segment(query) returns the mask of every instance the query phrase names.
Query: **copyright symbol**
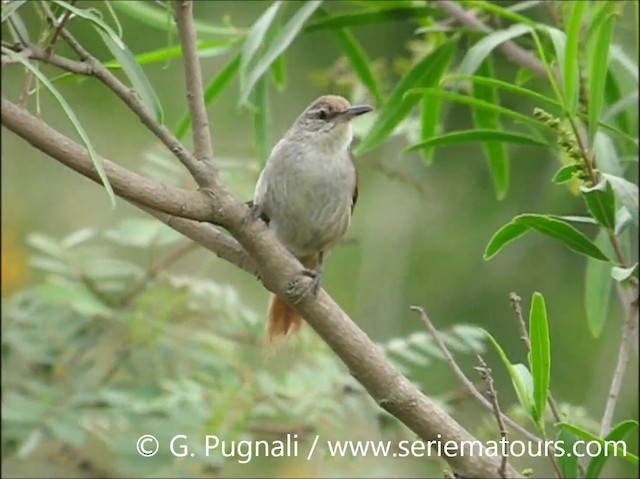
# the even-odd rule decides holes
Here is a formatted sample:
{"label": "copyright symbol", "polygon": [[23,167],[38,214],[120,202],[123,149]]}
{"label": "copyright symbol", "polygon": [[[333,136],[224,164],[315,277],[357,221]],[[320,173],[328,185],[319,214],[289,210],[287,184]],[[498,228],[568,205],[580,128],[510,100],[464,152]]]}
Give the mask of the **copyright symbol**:
{"label": "copyright symbol", "polygon": [[156,454],[159,448],[159,443],[157,439],[152,435],[143,435],[138,439],[136,444],[136,448],[139,454],[146,457],[150,457]]}

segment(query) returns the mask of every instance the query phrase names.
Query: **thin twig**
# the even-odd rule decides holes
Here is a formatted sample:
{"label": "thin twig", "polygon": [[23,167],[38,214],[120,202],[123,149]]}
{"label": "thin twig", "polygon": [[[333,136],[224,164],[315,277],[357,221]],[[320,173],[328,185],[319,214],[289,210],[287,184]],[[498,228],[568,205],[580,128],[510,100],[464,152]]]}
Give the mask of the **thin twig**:
{"label": "thin twig", "polygon": [[[494,387],[494,383],[491,374],[491,370],[483,359],[478,353],[477,357],[481,366],[475,368],[486,383],[487,387],[487,395],[493,407],[493,412],[497,422],[501,439],[501,443],[505,448],[508,444],[507,433],[504,423],[502,414],[497,397],[497,393]],[[498,472],[501,478],[506,478],[507,454],[503,454],[500,468]]]}
{"label": "thin twig", "polygon": [[174,0],[174,16],[178,28],[183,57],[188,104],[192,119],[192,127],[194,146],[194,154],[197,159],[203,161],[213,161],[213,150],[209,126],[209,121],[204,100],[204,90],[202,82],[202,76],[198,53],[196,33],[193,23],[193,1]]}
{"label": "thin twig", "polygon": [[[474,398],[490,411],[493,411],[493,405],[482,394],[475,386],[472,381],[467,378],[440,337],[439,333],[428,317],[423,308],[416,306],[410,306],[411,310],[418,313],[421,320],[432,336],[454,373],[461,381],[469,391]],[[508,425],[532,441],[540,441],[540,439],[509,418],[509,417],[503,414],[502,418]]]}
{"label": "thin twig", "polygon": [[636,338],[638,325],[638,291],[636,287],[632,287],[630,294],[632,298],[628,303],[625,320],[623,327],[621,346],[618,354],[617,363],[613,375],[601,423],[600,432],[600,437],[606,436],[610,431],[617,402],[621,389],[624,376],[630,357],[630,350],[636,342]]}
{"label": "thin twig", "polygon": [[[61,20],[57,26],[53,36],[46,49],[47,52],[50,53],[52,52],[60,36],[62,30],[70,18],[72,14],[71,10],[67,10]],[[78,0],[72,0],[70,3],[72,6],[76,4]]]}

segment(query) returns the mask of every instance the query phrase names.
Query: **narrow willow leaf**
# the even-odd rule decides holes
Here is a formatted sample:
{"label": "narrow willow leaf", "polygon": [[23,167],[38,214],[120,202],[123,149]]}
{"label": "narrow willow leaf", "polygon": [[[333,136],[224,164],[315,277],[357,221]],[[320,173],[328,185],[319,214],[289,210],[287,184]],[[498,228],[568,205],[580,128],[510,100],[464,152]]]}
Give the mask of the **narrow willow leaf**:
{"label": "narrow willow leaf", "polygon": [[496,14],[517,23],[520,23],[533,28],[537,27],[536,22],[522,15],[516,13],[516,12],[512,7],[506,8],[500,6],[494,2],[483,1],[467,0],[465,3],[472,8],[477,8],[481,10]]}
{"label": "narrow willow leaf", "polygon": [[[440,97],[433,95],[425,94],[421,101],[421,140],[424,141],[436,136],[439,132],[440,120],[440,115],[442,103]],[[428,164],[432,162],[434,151],[434,149],[423,148],[422,151],[423,160]]]}
{"label": "narrow willow leaf", "polygon": [[112,207],[115,208],[115,195],[105,171],[102,160],[97,153],[94,147],[77,116],[66,100],[45,75],[40,72],[37,68],[21,56],[7,48],[2,47],[2,53],[21,63],[34,74],[37,79],[48,89],[60,105],[79,135],[87,149],[88,153],[109,197]]}
{"label": "narrow willow leaf", "polygon": [[452,81],[469,81],[475,84],[480,84],[502,89],[528,97],[533,100],[552,106],[560,108],[560,104],[553,99],[536,92],[513,83],[511,83],[493,78],[480,76],[451,75],[444,78],[442,83],[446,83]]}
{"label": "narrow willow leaf", "polygon": [[283,92],[286,88],[287,84],[286,65],[286,58],[284,54],[281,54],[276,60],[271,67],[271,71],[273,82],[279,92]]}
{"label": "narrow willow leaf", "polygon": [[[579,465],[578,456],[572,452],[574,445],[577,440],[576,436],[570,432],[565,430],[561,430],[558,436],[558,441],[557,446],[565,453],[557,458],[557,462],[564,479],[578,479]],[[585,476],[590,478],[593,476]]]}
{"label": "narrow willow leaf", "polygon": [[[609,305],[613,283],[610,273],[611,265],[588,257],[586,267],[585,278],[584,301],[587,323],[589,330],[594,337],[599,337],[602,331],[608,316]],[[595,238],[594,243],[607,251],[610,247],[606,231],[601,230]]]}
{"label": "narrow willow leaf", "polygon": [[[618,424],[604,437],[604,441],[621,441],[632,432],[638,428],[638,422],[634,420],[627,420]],[[610,456],[604,449],[599,455],[591,459],[587,467],[585,477],[592,479],[597,479],[600,475],[604,467]]]}
{"label": "narrow willow leaf", "polygon": [[611,185],[606,179],[602,179],[597,185],[589,188],[582,186],[580,188],[584,200],[590,212],[599,224],[610,230],[615,229],[616,208],[614,191]]}
{"label": "narrow willow leaf", "polygon": [[160,124],[164,123],[164,115],[162,106],[156,94],[147,77],[131,52],[126,46],[123,50],[113,41],[111,37],[98,28],[95,29],[109,50],[121,66],[124,71],[131,82],[134,90],[139,96],[142,103],[147,110],[154,118]]}
{"label": "narrow willow leaf", "polygon": [[112,30],[110,26],[103,21],[103,20],[88,9],[84,9],[78,8],[64,1],[58,0],[53,0],[53,3],[69,11],[77,16],[93,23],[97,30],[107,34],[110,38],[119,48],[124,50],[126,47],[121,38]]}
{"label": "narrow willow leaf", "polygon": [[530,366],[533,379],[533,387],[534,409],[536,417],[536,421],[541,429],[544,430],[544,417],[547,400],[550,381],[551,356],[550,353],[550,342],[546,308],[543,296],[539,293],[535,292],[532,298],[529,320],[529,333],[531,345]]}
{"label": "narrow willow leaf", "polygon": [[524,214],[515,217],[510,223],[499,230],[490,241],[485,252],[485,259],[489,259],[500,251],[507,244],[526,233],[529,229],[533,229],[543,234],[558,240],[574,251],[587,256],[603,261],[609,261],[606,255],[592,242],[586,236],[569,224],[551,215]]}
{"label": "narrow willow leaf", "polygon": [[621,446],[616,446],[611,443],[606,444],[605,440],[592,433],[572,424],[564,422],[560,422],[555,424],[562,429],[566,430],[583,439],[589,441],[594,441],[599,443],[606,448],[608,456],[613,456],[620,457],[635,465],[638,465],[638,456],[628,451],[623,450]]}
{"label": "narrow willow leaf", "polygon": [[563,74],[565,98],[570,112],[575,112],[578,103],[579,81],[579,52],[580,38],[583,16],[588,3],[581,1],[575,1],[571,6],[571,11],[567,31],[567,41],[564,61],[562,70]]}
{"label": "narrow willow leaf", "polygon": [[[619,102],[622,102],[623,94],[620,82],[614,72],[610,69],[607,73],[605,83],[605,101],[609,108],[602,114],[602,120],[610,122],[615,118],[616,123],[623,131],[627,132],[631,131],[630,115],[625,110],[630,106],[634,106],[638,105],[636,89],[636,98],[634,102],[627,106],[623,102],[620,106]],[[614,105],[616,109],[614,111]]]}
{"label": "narrow willow leaf", "polygon": [[484,260],[489,260],[499,252],[502,248],[516,239],[522,236],[529,231],[529,228],[523,225],[514,223],[513,222],[506,225],[496,232],[487,245],[484,255]]}
{"label": "narrow willow leaf", "polygon": [[366,53],[362,48],[355,37],[351,33],[348,29],[344,28],[331,30],[340,46],[343,53],[349,61],[355,73],[363,84],[373,96],[377,105],[382,106],[383,100],[376,80],[370,67],[371,62],[367,57]]}
{"label": "narrow willow leaf", "polygon": [[484,129],[477,129],[473,130],[469,130],[452,132],[436,136],[409,147],[404,151],[414,151],[430,147],[438,146],[455,145],[463,143],[476,142],[491,142],[508,143],[525,144],[539,146],[547,146],[547,144],[529,136],[500,130]]}
{"label": "narrow willow leaf", "polygon": [[241,89],[245,88],[251,62],[265,40],[268,31],[271,27],[278,11],[282,4],[280,0],[271,4],[254,24],[247,35],[242,51],[239,76],[240,80]]}
{"label": "narrow willow leaf", "polygon": [[532,393],[533,389],[532,387],[533,381],[530,373],[526,366],[519,364],[513,365],[509,360],[504,351],[499,344],[490,333],[484,331],[496,350],[507,370],[510,376],[520,403],[524,410],[534,422],[537,422],[535,418],[533,399]]}
{"label": "narrow willow leaf", "polygon": [[256,60],[256,64],[247,75],[246,84],[241,88],[240,99],[240,104],[246,104],[250,94],[257,82],[268,70],[272,64],[289,46],[296,37],[306,22],[321,4],[322,0],[311,0],[303,4],[276,35],[273,41],[268,47],[264,55]]}
{"label": "narrow willow leaf", "polygon": [[594,139],[598,129],[598,123],[601,118],[604,104],[604,90],[606,82],[606,77],[609,66],[609,50],[613,34],[616,18],[616,14],[610,14],[596,33],[592,46],[592,54],[590,59],[589,78],[589,138]]}
{"label": "narrow willow leaf", "polygon": [[508,117],[517,122],[531,125],[537,128],[550,128],[545,125],[531,116],[524,115],[505,107],[481,100],[471,96],[443,90],[439,88],[415,88],[408,91],[405,96],[421,95],[427,93],[440,96],[440,97],[489,111]]}
{"label": "narrow willow leaf", "polygon": [[612,61],[619,63],[635,82],[639,82],[638,65],[637,61],[626,54],[620,45],[612,45],[609,52]]}
{"label": "narrow willow leaf", "polygon": [[[562,31],[556,28],[545,25],[543,28],[549,35],[553,43],[556,56],[557,62],[561,67],[566,65],[566,49],[567,39],[566,34]],[[560,71],[563,82],[564,84],[564,71],[562,68]],[[567,104],[566,92],[563,98],[564,102],[563,103]],[[570,62],[573,60],[569,59],[567,60]]]}
{"label": "narrow willow leaf", "polygon": [[[506,196],[509,185],[509,160],[505,143],[501,141],[486,139],[482,141],[482,145],[492,176],[496,192],[497,199],[500,200]],[[477,130],[487,130],[502,131],[502,126],[497,113],[480,108],[474,108],[473,113],[473,119]],[[475,97],[487,102],[492,103],[499,104],[500,101],[496,89],[492,86],[477,83],[479,84],[474,84],[473,93]],[[477,68],[480,75],[490,78],[494,76],[492,60],[490,56]]]}
{"label": "narrow willow leaf", "polygon": [[562,167],[557,171],[552,180],[555,184],[562,184],[571,181],[574,177],[580,170],[579,166],[574,164],[570,164]]}
{"label": "narrow willow leaf", "polygon": [[269,105],[268,91],[266,78],[263,77],[256,86],[253,97],[255,107],[254,114],[254,128],[256,149],[261,165],[265,164],[269,155],[269,142],[268,138],[269,132],[269,120],[271,117]]}
{"label": "narrow willow leaf", "polygon": [[[482,83],[496,86],[496,87],[527,96],[530,98],[560,109],[561,105],[557,101],[539,94],[531,90],[523,88],[520,86],[491,78],[487,78],[476,76],[468,76],[452,75],[445,78],[443,82],[450,81],[462,81],[467,80],[476,83]],[[627,133],[612,125],[603,121],[599,121],[598,125],[603,128],[615,133],[627,142],[632,145],[637,149],[638,147],[638,141]],[[584,119],[588,119],[587,115],[581,112],[577,112],[577,116]],[[457,95],[452,92],[443,92],[443,95]],[[459,98],[465,95],[458,95],[458,101],[470,103]],[[486,108],[491,108],[491,105],[485,105]],[[502,114],[508,114],[508,112],[502,111]]]}
{"label": "narrow willow leaf", "polygon": [[392,21],[410,20],[432,16],[437,10],[431,7],[414,6],[410,5],[404,7],[365,11],[356,11],[337,14],[311,22],[304,28],[304,32],[311,32],[326,29],[339,29],[344,27],[359,26]]}
{"label": "narrow willow leaf", "polygon": [[638,186],[624,178],[606,173],[601,174],[611,185],[616,195],[616,197],[628,210],[636,224],[638,223],[638,215],[639,201]]}
{"label": "narrow willow leaf", "polygon": [[377,118],[368,133],[356,148],[356,155],[362,154],[379,145],[409,113],[419,100],[418,96],[406,97],[405,93],[418,85],[436,85],[449,64],[453,55],[454,45],[451,41],[441,45],[415,65],[412,69],[400,82],[394,89],[384,106],[379,110]]}
{"label": "narrow willow leaf", "polygon": [[[240,62],[240,54],[237,54],[218,74],[207,86],[204,93],[205,99],[205,104],[210,105],[227,86],[239,68]],[[179,123],[175,131],[175,135],[178,139],[182,139],[191,126],[191,118],[189,114],[186,114]]]}
{"label": "narrow willow leaf", "polygon": [[17,11],[20,7],[26,3],[26,0],[15,0],[8,3],[3,2],[2,9],[1,20],[3,24],[7,19],[10,16]]}
{"label": "narrow willow leaf", "polygon": [[[150,26],[164,32],[169,28],[176,32],[177,28],[174,21],[167,22],[167,18],[170,17],[170,12],[165,10],[154,7],[152,2],[140,1],[117,1],[112,3],[114,7],[127,15],[143,24]],[[210,36],[238,36],[242,33],[236,28],[231,26],[214,24],[210,19],[203,21],[197,19],[193,19],[193,24],[198,36],[203,35]]]}
{"label": "narrow willow leaf", "polygon": [[488,34],[469,49],[459,66],[457,70],[457,74],[462,75],[472,75],[482,63],[491,53],[494,49],[506,41],[522,35],[531,31],[531,27],[518,23],[504,30],[495,31]]}

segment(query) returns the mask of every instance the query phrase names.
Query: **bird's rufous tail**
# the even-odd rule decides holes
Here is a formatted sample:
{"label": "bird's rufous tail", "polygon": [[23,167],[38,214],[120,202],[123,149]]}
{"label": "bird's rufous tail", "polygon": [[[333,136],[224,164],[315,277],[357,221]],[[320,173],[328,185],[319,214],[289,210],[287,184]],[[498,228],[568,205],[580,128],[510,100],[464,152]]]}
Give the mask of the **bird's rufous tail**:
{"label": "bird's rufous tail", "polygon": [[[303,324],[303,318],[281,298],[276,295],[272,295],[270,302],[268,314],[268,335],[271,342],[279,336],[284,336],[288,334],[297,332]],[[315,254],[301,259],[301,263],[307,268],[312,269],[318,268],[321,262],[321,254]]]}
{"label": "bird's rufous tail", "polygon": [[284,336],[288,334],[297,332],[300,328],[303,321],[302,317],[281,298],[276,295],[272,295],[269,307],[268,316],[268,335],[270,340],[274,340],[277,336]]}

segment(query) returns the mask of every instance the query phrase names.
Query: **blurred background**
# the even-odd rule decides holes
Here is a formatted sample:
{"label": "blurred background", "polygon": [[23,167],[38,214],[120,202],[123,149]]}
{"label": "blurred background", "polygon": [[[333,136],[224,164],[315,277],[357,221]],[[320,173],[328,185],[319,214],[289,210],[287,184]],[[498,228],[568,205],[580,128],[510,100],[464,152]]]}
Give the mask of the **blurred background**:
{"label": "blurred background", "polygon": [[[193,434],[226,432],[231,437],[256,437],[247,424],[264,412],[263,425],[300,427],[300,416],[258,410],[270,402],[255,392],[269,390],[265,382],[276,381],[284,402],[322,403],[328,390],[337,404],[350,410],[338,424],[322,425],[321,416],[310,419],[316,429],[336,439],[412,438],[411,434],[375,409],[364,397],[340,400],[335,385],[357,387],[309,327],[288,344],[274,350],[261,344],[248,346],[209,337],[212,362],[187,361],[172,385],[186,396],[201,394],[198,413],[175,397],[155,411],[148,403],[166,395],[141,382],[168,379],[159,372],[186,360],[193,336],[212,334],[225,325],[245,322],[253,340],[262,337],[268,294],[253,277],[160,228],[158,243],[136,247],[126,243],[154,229],[143,214],[121,199],[113,210],[103,189],[36,150],[3,128],[2,133],[2,255],[3,337],[29,339],[29,349],[3,341],[3,409],[3,429],[9,428],[9,441],[3,441],[3,476],[204,476],[426,476],[439,474],[436,462],[416,459],[323,459],[310,462],[269,458],[242,465],[225,457],[204,465],[161,455],[149,460],[135,456],[135,434],[152,433],[161,423],[182,425],[174,433]],[[513,363],[527,361],[509,299],[511,291],[521,296],[526,313],[534,290],[544,294],[549,315],[552,352],[551,390],[556,399],[587,424],[601,417],[619,345],[622,316],[615,300],[601,338],[594,338],[587,329],[584,305],[585,259],[541,235],[532,234],[513,243],[489,262],[482,257],[491,236],[518,213],[584,214],[584,202],[567,187],[552,184],[551,178],[561,165],[551,150],[529,146],[510,146],[511,186],[505,199],[498,201],[480,145],[436,149],[433,164],[426,165],[418,153],[405,153],[406,135],[398,134],[356,160],[360,170],[360,195],[348,238],[328,257],[323,286],[373,340],[401,350],[412,334],[425,330],[409,306],[423,306],[437,327],[454,338],[462,324],[486,329],[498,340]],[[88,240],[67,249],[66,257],[119,259],[143,271],[178,249],[180,257],[151,281],[141,302],[93,327],[103,332],[98,343],[83,327],[60,337],[71,313],[45,306],[60,290],[43,290],[53,273],[32,260],[43,254],[36,238],[58,244],[74,232],[89,228]],[[134,171],[157,176],[188,189],[194,186],[177,161],[168,160],[157,141],[122,103],[97,81],[88,77],[56,84],[85,127],[99,154]],[[268,142],[271,148],[305,107],[320,94],[341,94],[356,102],[374,102],[353,75],[330,31],[302,33],[286,52],[286,88],[269,87],[270,116]],[[239,198],[250,199],[261,166],[256,154],[252,111],[238,107],[238,82],[236,77],[209,108],[216,161]],[[398,357],[408,375],[428,394],[437,398],[466,428],[486,439],[499,437],[490,416],[460,390],[462,385],[441,359],[423,361]],[[353,27],[385,91],[390,91],[417,48],[416,22],[401,20]],[[179,58],[143,67],[163,106],[166,124],[172,129],[186,112],[182,66]],[[227,18],[236,28],[249,28],[264,11],[269,2],[196,2],[196,18],[219,25]],[[131,364],[103,381],[116,387],[94,404],[89,415],[82,402],[74,402],[72,391],[88,392],[93,386],[88,378],[77,384],[72,376],[122,360],[119,354],[132,344]],[[168,34],[116,8],[128,47],[136,54],[162,48]],[[615,418],[638,418],[637,357],[632,359]],[[40,116],[57,130],[76,139],[77,134],[55,100],[44,90],[39,99]],[[512,384],[494,350],[485,348],[504,410],[517,410]],[[105,61],[112,57],[97,35],[81,21],[69,26],[86,48]],[[21,67],[2,67],[2,94],[15,102],[23,91],[25,74]],[[637,61],[633,15],[624,15],[616,26],[616,42]],[[473,128],[469,108],[452,104],[445,109],[443,131]],[[193,321],[176,303],[181,295],[198,296],[217,315]],[[214,77],[234,55],[234,51],[202,60],[204,78]],[[77,363],[63,353],[84,339],[95,358]],[[514,460],[517,467],[533,467],[536,477],[552,474],[548,460]],[[475,382],[475,355],[461,347],[460,365]],[[100,434],[87,433],[87,421],[112,408]],[[515,110],[529,113],[535,104],[507,94],[502,100]],[[495,67],[501,78],[513,77],[517,69],[495,54]],[[629,475],[634,470],[621,460],[611,460],[609,477]],[[82,432],[67,434],[50,426],[63,416]],[[34,11],[23,9],[25,25],[36,34],[40,21]],[[33,312],[25,312],[24,297],[35,290],[47,295],[41,304],[29,299]],[[29,326],[29,335],[19,328],[30,315],[40,314],[42,324]],[[282,371],[299,361],[306,368],[287,380]],[[32,374],[48,385],[39,390],[25,383]],[[230,380],[201,379],[221,371],[234,376]],[[454,62],[459,61],[470,44],[461,39]],[[548,90],[543,80],[532,79],[527,87]],[[527,13],[540,20],[546,16],[540,5]],[[358,119],[357,132],[365,131],[373,119]],[[119,428],[124,431],[117,447],[108,442]],[[40,347],[50,358],[34,366]],[[136,344],[135,335],[152,335],[155,339]],[[171,351],[171,356],[144,356],[150,351]],[[129,410],[122,418],[130,427],[117,421],[118,408]],[[61,73],[43,64],[42,71],[51,76]],[[61,41],[56,51],[73,56]],[[229,429],[229,416],[243,416]],[[36,100],[31,96],[28,107],[35,112]],[[272,376],[260,379],[263,366]],[[637,440],[630,440],[630,450],[637,450]],[[289,16],[296,2],[288,2]],[[99,8],[99,2],[81,2]],[[214,422],[215,413],[226,419]]]}

